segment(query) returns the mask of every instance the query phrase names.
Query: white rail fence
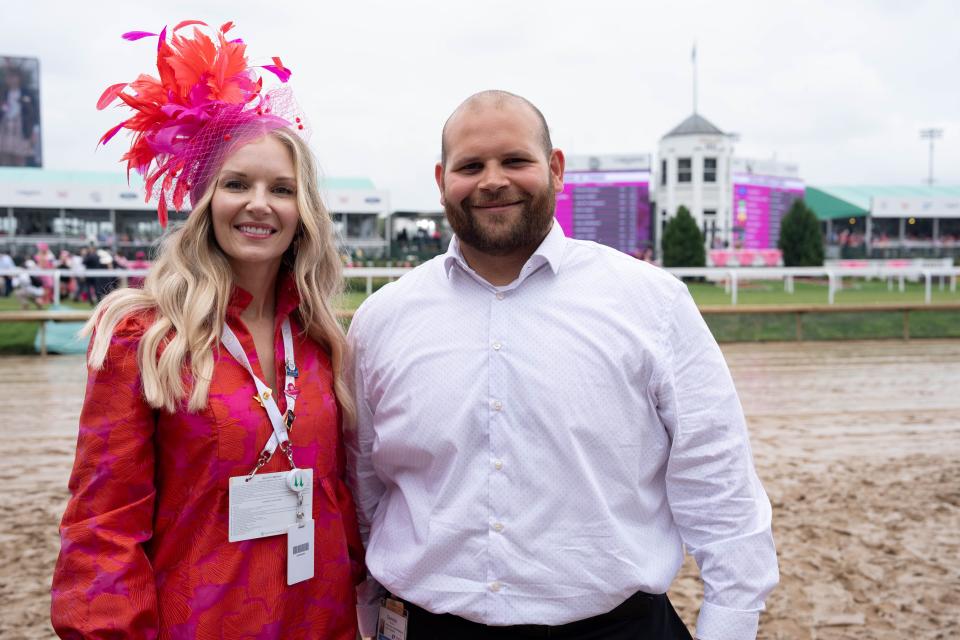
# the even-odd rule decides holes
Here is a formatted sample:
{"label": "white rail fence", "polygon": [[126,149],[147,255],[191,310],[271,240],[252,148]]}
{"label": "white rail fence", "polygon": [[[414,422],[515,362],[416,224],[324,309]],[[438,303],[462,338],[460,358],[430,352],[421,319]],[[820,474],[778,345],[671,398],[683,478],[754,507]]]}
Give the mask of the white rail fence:
{"label": "white rail fence", "polygon": [[[948,285],[951,292],[955,292],[960,271],[960,267],[950,266],[920,266],[894,267],[881,264],[860,266],[798,267],[730,267],[670,268],[665,270],[678,278],[696,277],[724,284],[725,290],[731,297],[731,305],[737,305],[739,284],[743,282],[766,280],[783,280],[785,292],[793,293],[795,278],[828,279],[828,304],[835,304],[836,293],[842,289],[844,278],[885,279],[891,291],[896,280],[899,291],[904,291],[905,281],[923,281],[925,285],[925,304],[931,304],[933,281],[937,278],[940,291]],[[144,277],[147,270],[120,269],[100,270],[76,270],[8,269],[0,271],[0,276],[12,277],[24,273],[34,276],[50,278],[56,282],[66,278],[114,278],[123,281],[131,277]],[[344,278],[365,280],[367,294],[372,293],[374,279],[394,280],[409,272],[411,268],[389,267],[351,267],[343,269]],[[60,303],[60,287],[53,287],[54,304]]]}

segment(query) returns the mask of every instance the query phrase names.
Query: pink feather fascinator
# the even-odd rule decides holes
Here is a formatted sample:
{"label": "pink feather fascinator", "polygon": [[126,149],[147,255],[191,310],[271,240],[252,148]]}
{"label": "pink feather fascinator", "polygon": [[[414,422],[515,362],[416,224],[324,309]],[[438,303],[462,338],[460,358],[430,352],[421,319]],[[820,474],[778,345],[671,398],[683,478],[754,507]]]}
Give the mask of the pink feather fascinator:
{"label": "pink feather fascinator", "polygon": [[[105,144],[124,128],[131,132],[131,145],[121,159],[127,162],[127,173],[135,169],[145,180],[146,202],[157,196],[159,224],[166,227],[169,207],[181,211],[187,198],[195,205],[228,154],[234,149],[278,128],[288,127],[305,136],[304,123],[289,87],[285,86],[292,73],[274,56],[269,64],[251,67],[246,56],[246,45],[240,38],[230,39],[227,35],[235,25],[229,21],[215,30],[199,20],[185,20],[169,31],[166,27],[158,33],[133,31],[122,35],[128,42],[157,37],[157,77],[143,74],[131,82],[114,84],[106,88],[96,105],[101,110],[114,103],[129,108],[133,114],[103,134],[99,144]],[[268,71],[285,84],[268,92],[263,92],[263,78],[259,70]]]}

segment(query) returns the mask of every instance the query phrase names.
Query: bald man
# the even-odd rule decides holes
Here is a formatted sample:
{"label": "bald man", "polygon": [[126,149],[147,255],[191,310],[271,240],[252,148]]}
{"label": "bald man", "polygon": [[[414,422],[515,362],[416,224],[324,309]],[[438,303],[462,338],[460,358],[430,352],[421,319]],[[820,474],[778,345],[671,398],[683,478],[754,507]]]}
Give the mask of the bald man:
{"label": "bald man", "polygon": [[454,236],[448,251],[372,295],[355,314],[349,333],[358,418],[348,437],[349,464],[371,579],[360,588],[361,627],[368,635],[379,617],[381,637],[509,639],[532,638],[604,639],[691,638],[665,595],[688,549],[700,566],[706,592],[697,623],[697,637],[705,640],[754,639],[765,598],[778,580],[769,501],[755,473],[742,410],[723,357],[682,282],[655,267],[595,243],[566,238],[554,218],[556,193],[563,188],[564,155],[553,148],[544,116],[528,100],[502,91],[486,91],[467,98],[446,121],[435,178]]}

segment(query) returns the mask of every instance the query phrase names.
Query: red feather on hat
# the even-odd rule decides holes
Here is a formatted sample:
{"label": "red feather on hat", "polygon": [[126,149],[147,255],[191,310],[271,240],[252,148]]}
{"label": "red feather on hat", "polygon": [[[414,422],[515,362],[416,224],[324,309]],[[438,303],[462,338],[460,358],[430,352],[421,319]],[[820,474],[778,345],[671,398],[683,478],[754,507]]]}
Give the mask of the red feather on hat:
{"label": "red feather on hat", "polygon": [[[133,114],[106,132],[99,141],[104,145],[124,127],[133,133],[131,145],[122,158],[127,164],[127,172],[135,170],[144,176],[147,201],[154,195],[155,185],[160,181],[158,214],[162,226],[166,225],[169,196],[174,207],[179,209],[188,193],[193,196],[209,178],[211,162],[222,156],[225,141],[241,142],[232,132],[261,132],[293,124],[293,118],[286,119],[269,108],[258,108],[269,97],[262,95],[262,82],[248,62],[245,43],[239,39],[228,40],[226,35],[234,26],[232,22],[224,23],[210,38],[202,28],[212,31],[206,23],[198,20],[185,20],[174,26],[168,42],[166,26],[159,34],[133,30],[122,35],[124,39],[132,41],[158,36],[156,64],[159,78],[142,73],[135,81],[110,85],[98,99],[97,108],[101,110],[118,100],[130,108]],[[285,83],[291,72],[274,56],[274,65],[263,65]],[[194,28],[187,36],[178,32],[190,25]]]}

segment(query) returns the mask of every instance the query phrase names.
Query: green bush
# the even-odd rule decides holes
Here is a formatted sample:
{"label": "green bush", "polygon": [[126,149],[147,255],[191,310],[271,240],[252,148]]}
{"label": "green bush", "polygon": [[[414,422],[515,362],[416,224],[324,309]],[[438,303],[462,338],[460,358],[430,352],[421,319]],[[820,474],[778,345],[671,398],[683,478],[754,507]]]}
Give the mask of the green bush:
{"label": "green bush", "polygon": [[792,205],[787,215],[781,220],[780,233],[778,241],[778,248],[782,251],[784,264],[788,267],[797,266],[822,266],[824,259],[824,245],[818,220],[814,212],[806,205],[802,199],[796,199]]}
{"label": "green bush", "polygon": [[675,217],[668,221],[663,233],[662,248],[663,266],[668,267],[703,267],[706,263],[706,255],[703,236],[697,224],[685,206],[680,206]]}

